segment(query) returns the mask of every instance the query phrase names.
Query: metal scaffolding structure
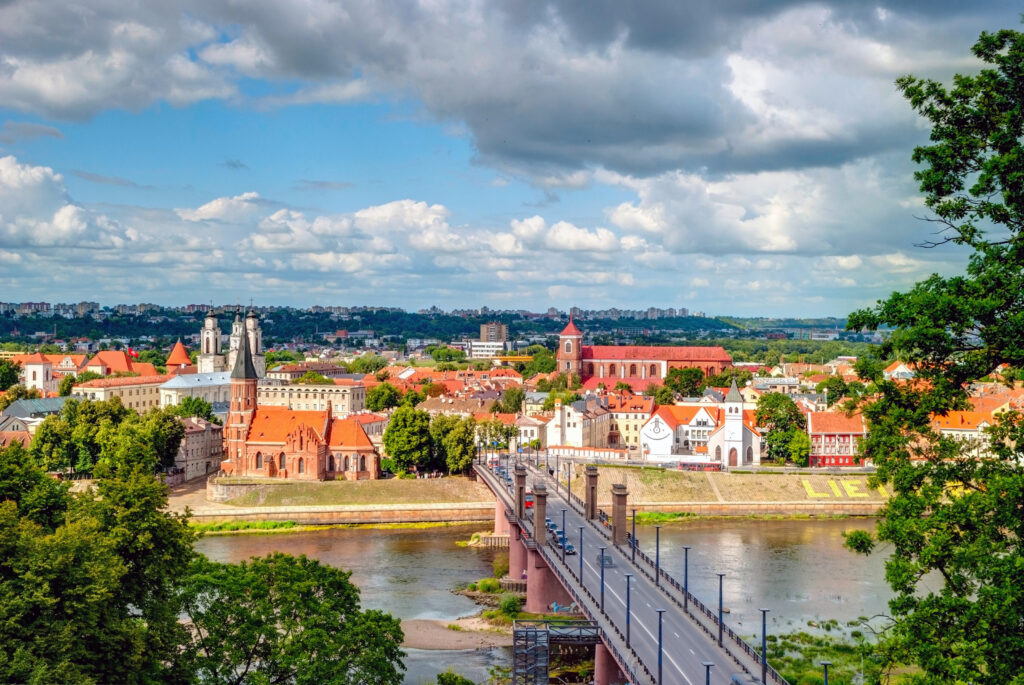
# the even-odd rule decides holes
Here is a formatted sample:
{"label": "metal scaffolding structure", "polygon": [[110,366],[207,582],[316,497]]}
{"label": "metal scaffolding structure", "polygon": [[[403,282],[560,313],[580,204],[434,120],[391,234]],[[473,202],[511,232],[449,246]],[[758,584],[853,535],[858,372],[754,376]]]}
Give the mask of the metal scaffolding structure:
{"label": "metal scaffolding structure", "polygon": [[595,621],[583,620],[518,620],[513,623],[513,685],[548,685],[549,679],[550,649],[552,645],[596,645],[600,638],[599,627]]}

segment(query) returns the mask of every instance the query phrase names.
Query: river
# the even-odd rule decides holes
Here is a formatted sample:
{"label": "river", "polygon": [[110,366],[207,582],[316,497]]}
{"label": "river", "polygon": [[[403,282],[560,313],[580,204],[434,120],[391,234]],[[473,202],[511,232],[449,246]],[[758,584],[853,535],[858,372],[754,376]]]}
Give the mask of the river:
{"label": "river", "polygon": [[[726,572],[723,605],[730,611],[725,621],[739,633],[752,636],[760,633],[760,607],[771,608],[769,631],[784,632],[807,628],[808,622],[832,618],[841,622],[885,612],[889,590],[884,581],[884,557],[880,553],[865,558],[843,548],[843,530],[873,528],[875,521],[864,519],[816,520],[783,520],[715,519],[674,524],[660,528],[662,567],[682,581],[684,545],[690,545],[690,588],[708,607],[717,607],[719,570]],[[352,581],[360,588],[363,608],[380,608],[402,619],[425,618],[448,620],[478,612],[479,607],[466,598],[450,593],[451,589],[490,575],[495,550],[456,547],[480,525],[410,530],[341,529],[272,535],[209,536],[198,541],[197,549],[217,561],[237,561],[274,552],[304,555],[352,571]],[[467,651],[408,650],[406,684],[432,683],[435,675],[451,666],[476,682],[484,682],[492,665],[510,666],[511,658],[508,648]],[[637,532],[641,549],[654,556],[655,528],[639,525]]]}

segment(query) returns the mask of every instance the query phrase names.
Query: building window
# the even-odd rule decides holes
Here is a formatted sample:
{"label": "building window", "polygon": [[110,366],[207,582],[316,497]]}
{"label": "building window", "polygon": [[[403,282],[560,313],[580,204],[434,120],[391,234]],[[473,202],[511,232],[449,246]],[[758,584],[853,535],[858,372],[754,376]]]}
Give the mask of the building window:
{"label": "building window", "polygon": [[304,473],[304,461],[301,457],[298,461],[298,465],[297,467],[299,475]]}
{"label": "building window", "polygon": [[279,469],[283,471],[286,467],[286,458],[284,453],[282,452],[279,456]]}
{"label": "building window", "polygon": [[564,350],[567,354],[572,352],[572,342],[570,341],[566,341]]}
{"label": "building window", "polygon": [[329,454],[328,459],[328,471],[334,472],[335,468],[335,463],[334,456]]}
{"label": "building window", "polygon": [[263,458],[261,452],[257,452],[256,457],[256,468],[258,469],[262,469],[263,467]]}

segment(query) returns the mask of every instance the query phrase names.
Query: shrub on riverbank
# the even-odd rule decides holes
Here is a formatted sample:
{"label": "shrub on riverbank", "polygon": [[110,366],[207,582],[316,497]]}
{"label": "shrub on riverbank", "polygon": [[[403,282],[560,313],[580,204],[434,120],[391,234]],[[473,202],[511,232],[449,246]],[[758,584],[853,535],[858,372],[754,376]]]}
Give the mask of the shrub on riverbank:
{"label": "shrub on riverbank", "polygon": [[498,592],[500,589],[500,585],[498,580],[494,578],[486,578],[479,580],[476,584],[477,590],[481,592],[494,593]]}
{"label": "shrub on riverbank", "polygon": [[220,532],[250,530],[269,530],[293,528],[297,525],[295,521],[226,521],[228,522],[210,523],[190,523],[191,528],[197,531],[204,532]]}
{"label": "shrub on riverbank", "polygon": [[504,614],[510,618],[515,619],[521,610],[522,604],[520,597],[513,594],[503,594],[499,603],[499,610]]}
{"label": "shrub on riverbank", "polygon": [[494,559],[492,567],[493,567],[493,573],[495,578],[501,578],[509,574],[509,555],[507,554],[500,554]]}

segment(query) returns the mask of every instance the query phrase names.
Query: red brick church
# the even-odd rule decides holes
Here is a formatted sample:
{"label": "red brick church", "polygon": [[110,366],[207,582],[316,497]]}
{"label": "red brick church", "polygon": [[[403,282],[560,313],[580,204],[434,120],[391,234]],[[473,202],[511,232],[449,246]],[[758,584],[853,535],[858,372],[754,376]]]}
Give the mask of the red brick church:
{"label": "red brick church", "polygon": [[257,375],[250,351],[248,337],[243,334],[230,376],[231,400],[227,424],[224,429],[225,455],[222,470],[227,474],[305,480],[363,480],[381,478],[380,459],[362,426],[355,418],[334,418],[329,404],[327,411],[300,411],[285,407],[262,407],[257,404]]}
{"label": "red brick church", "polygon": [[642,390],[653,382],[661,382],[672,368],[699,367],[709,378],[732,366],[732,358],[721,346],[598,346],[582,344],[583,334],[571,319],[560,335],[557,356],[559,373],[579,374],[586,389],[595,388],[600,382],[610,388],[620,381],[628,383],[636,390]]}

